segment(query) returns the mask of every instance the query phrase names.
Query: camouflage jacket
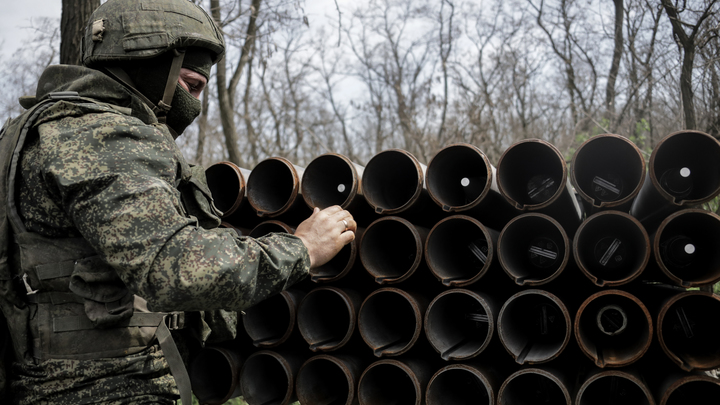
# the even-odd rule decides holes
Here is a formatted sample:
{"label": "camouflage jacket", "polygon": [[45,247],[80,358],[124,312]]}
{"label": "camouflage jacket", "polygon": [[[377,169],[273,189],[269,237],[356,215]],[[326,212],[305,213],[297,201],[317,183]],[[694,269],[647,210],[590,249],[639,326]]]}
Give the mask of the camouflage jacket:
{"label": "camouflage jacket", "polygon": [[[298,238],[287,234],[274,234],[258,239],[238,237],[234,230],[216,227],[219,223],[206,188],[202,187],[204,173],[187,164],[169,132],[140,101],[118,83],[98,71],[76,66],[52,66],[45,71],[39,82],[36,98],[41,99],[51,92],[74,91],[98,103],[57,102],[40,115],[23,148],[17,177],[17,207],[27,231],[54,238],[83,237],[131,291],[147,300],[148,306],[153,311],[243,310],[302,279],[308,273],[309,261],[307,250]],[[50,360],[36,364],[17,364],[14,371],[18,379],[13,385],[21,403],[38,403],[43,400],[59,403],[86,403],[105,400],[109,403],[125,403],[121,394],[107,387],[123,380],[118,374],[144,374],[141,378],[133,377],[138,386],[123,393],[136,392],[132,404],[144,397],[151,402],[174,397],[176,391],[157,347],[150,347],[147,351],[123,358],[103,360]]]}

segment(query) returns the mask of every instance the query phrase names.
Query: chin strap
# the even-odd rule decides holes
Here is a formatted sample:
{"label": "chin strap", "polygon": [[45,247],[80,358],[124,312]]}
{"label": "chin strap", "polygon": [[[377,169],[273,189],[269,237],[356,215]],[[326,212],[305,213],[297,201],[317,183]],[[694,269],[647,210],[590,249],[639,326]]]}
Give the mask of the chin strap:
{"label": "chin strap", "polygon": [[171,65],[162,99],[156,104],[138,90],[135,84],[128,74],[121,67],[111,66],[105,67],[106,71],[116,80],[120,82],[142,100],[153,112],[161,123],[165,123],[167,114],[172,106],[171,104],[177,84],[185,55],[185,50],[173,49],[174,56]]}

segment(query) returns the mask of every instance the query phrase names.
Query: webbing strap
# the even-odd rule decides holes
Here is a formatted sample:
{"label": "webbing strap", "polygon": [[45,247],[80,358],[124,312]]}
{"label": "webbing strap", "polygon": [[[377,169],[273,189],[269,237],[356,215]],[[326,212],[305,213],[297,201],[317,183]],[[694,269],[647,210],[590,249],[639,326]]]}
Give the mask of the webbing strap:
{"label": "webbing strap", "polygon": [[26,299],[29,303],[40,304],[45,303],[49,303],[55,305],[63,304],[68,303],[84,303],[84,299],[77,295],[73,293],[53,292],[43,292],[39,293],[26,295]]}
{"label": "webbing strap", "polygon": [[47,280],[56,278],[65,277],[71,276],[73,271],[75,267],[75,260],[67,260],[59,262],[39,265],[38,264],[35,268],[37,276],[39,280]]}
{"label": "webbing strap", "polygon": [[192,404],[191,385],[190,379],[179,351],[164,320],[159,324],[156,334],[159,343],[169,367],[180,393],[182,404]]}
{"label": "webbing strap", "polygon": [[[95,325],[90,320],[87,316],[79,315],[81,316],[69,316],[53,318],[53,332],[65,332],[94,329]],[[164,325],[168,314],[161,313],[153,313],[135,312],[131,318],[117,323],[112,327],[153,327],[158,325],[162,320]],[[168,321],[172,323],[173,329],[179,329],[184,327],[184,319],[178,320],[180,318],[184,318],[183,313],[171,313]]]}

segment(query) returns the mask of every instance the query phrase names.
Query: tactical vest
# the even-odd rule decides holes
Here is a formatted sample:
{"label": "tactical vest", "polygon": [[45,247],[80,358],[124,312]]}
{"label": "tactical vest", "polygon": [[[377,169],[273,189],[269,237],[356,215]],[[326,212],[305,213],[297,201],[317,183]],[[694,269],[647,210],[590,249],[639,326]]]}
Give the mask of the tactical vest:
{"label": "tactical vest", "polygon": [[[0,204],[0,307],[8,322],[15,352],[16,361],[36,363],[46,359],[93,359],[124,356],[142,351],[157,339],[179,387],[183,403],[191,403],[189,378],[169,330],[184,327],[184,313],[150,313],[143,299],[132,294],[126,287],[113,268],[101,260],[93,248],[83,238],[50,238],[27,231],[17,211],[15,199],[15,179],[20,160],[20,155],[27,135],[42,112],[59,100],[70,101],[74,103],[93,103],[104,108],[112,108],[94,100],[80,97],[74,92],[53,93],[14,120],[7,122],[0,133],[0,196],[7,204]],[[217,222],[207,188],[192,179],[188,163],[182,162],[184,178],[190,180],[191,186],[181,191],[186,208],[190,213],[210,211],[202,218],[211,226]]]}

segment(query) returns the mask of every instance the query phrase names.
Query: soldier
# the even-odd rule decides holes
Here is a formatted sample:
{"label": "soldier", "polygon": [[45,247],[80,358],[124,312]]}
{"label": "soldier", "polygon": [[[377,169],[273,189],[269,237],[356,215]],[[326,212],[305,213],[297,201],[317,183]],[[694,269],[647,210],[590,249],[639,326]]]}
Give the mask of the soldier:
{"label": "soldier", "polygon": [[[6,345],[14,360],[7,373],[13,404],[144,404],[173,404],[180,394],[184,404],[191,403],[187,373],[169,330],[191,322],[205,328],[199,333],[204,340],[225,337],[220,326],[227,325],[227,336],[233,338],[234,312],[247,308],[303,279],[311,268],[325,263],[354,238],[356,224],[351,215],[337,206],[316,211],[297,227],[296,234],[274,234],[256,239],[240,237],[232,230],[222,228],[206,184],[203,170],[186,162],[174,141],[200,112],[199,94],[204,89],[212,65],[223,56],[225,48],[221,31],[201,8],[187,0],[108,0],[93,13],[84,35],[82,66],[50,66],[40,78],[35,96],[20,101],[28,111],[6,124],[0,137],[0,243],[0,307],[7,321],[11,345]],[[204,311],[193,322],[182,311]]]}

